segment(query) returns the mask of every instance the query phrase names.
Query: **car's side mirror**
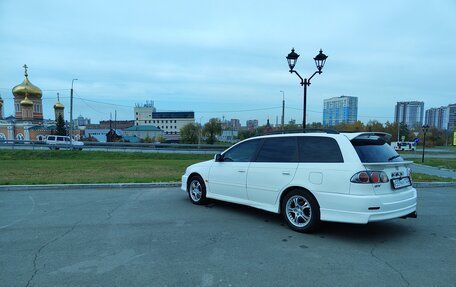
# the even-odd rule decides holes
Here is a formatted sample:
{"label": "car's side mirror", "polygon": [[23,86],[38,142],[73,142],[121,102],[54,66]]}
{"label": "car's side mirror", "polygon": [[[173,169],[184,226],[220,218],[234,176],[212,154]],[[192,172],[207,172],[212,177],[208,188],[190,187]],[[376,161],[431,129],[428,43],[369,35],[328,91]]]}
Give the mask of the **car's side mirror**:
{"label": "car's side mirror", "polygon": [[220,154],[216,154],[214,157],[214,161],[217,162],[222,162],[223,160],[223,156]]}

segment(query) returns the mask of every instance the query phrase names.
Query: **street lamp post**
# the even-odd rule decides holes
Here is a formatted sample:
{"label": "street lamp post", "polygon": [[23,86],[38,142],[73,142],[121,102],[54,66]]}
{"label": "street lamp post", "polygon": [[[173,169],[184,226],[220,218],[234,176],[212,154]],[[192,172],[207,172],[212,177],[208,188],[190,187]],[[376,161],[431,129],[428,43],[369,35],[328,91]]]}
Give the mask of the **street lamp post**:
{"label": "street lamp post", "polygon": [[298,76],[301,81],[300,84],[304,87],[303,110],[303,131],[305,131],[306,125],[306,106],[307,90],[307,86],[311,85],[310,81],[317,73],[320,74],[322,73],[322,69],[328,56],[322,53],[321,48],[318,55],[314,59],[317,69],[307,80],[307,78],[303,79],[300,75],[294,68],[296,64],[299,54],[295,53],[294,47],[292,48],[291,53],[288,54],[286,58],[290,69],[289,72],[294,73]]}
{"label": "street lamp post", "polygon": [[72,79],[71,91],[70,96],[70,146],[72,147],[73,144],[72,143],[73,124],[73,85],[75,80],[79,80],[77,79]]}
{"label": "street lamp post", "polygon": [[426,134],[429,128],[429,125],[423,125],[422,128],[424,134],[423,141],[422,159],[422,163],[424,163],[425,146],[426,142]]}

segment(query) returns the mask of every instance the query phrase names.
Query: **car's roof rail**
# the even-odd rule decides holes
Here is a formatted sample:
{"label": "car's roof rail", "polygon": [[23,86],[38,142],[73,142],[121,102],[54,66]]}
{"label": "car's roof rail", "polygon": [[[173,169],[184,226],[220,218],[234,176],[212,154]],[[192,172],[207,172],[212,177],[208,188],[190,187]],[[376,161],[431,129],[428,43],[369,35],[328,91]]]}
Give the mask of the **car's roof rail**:
{"label": "car's roof rail", "polygon": [[317,128],[312,128],[310,129],[306,129],[302,132],[307,133],[318,132],[322,132],[330,134],[339,134],[340,132],[334,129]]}
{"label": "car's roof rail", "polygon": [[339,134],[339,131],[338,131],[334,129],[314,128],[307,128],[309,129],[301,130],[303,129],[284,130],[266,131],[261,134],[264,135],[270,135],[279,134],[298,133],[320,133],[335,134]]}

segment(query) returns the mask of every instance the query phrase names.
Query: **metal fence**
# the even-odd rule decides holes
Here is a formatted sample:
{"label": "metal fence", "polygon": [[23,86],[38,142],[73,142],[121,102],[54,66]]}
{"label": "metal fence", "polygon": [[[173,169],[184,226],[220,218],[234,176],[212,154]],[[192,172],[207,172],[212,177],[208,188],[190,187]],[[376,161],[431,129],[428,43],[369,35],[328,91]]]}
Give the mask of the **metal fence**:
{"label": "metal fence", "polygon": [[54,144],[50,145],[43,141],[17,140],[0,140],[0,149],[25,149],[36,150],[59,149],[78,149],[89,150],[112,151],[137,152],[177,153],[196,153],[213,154],[221,152],[231,145],[186,144],[166,143],[134,143],[112,142],[103,143],[97,142],[84,142],[84,146],[72,146],[68,144]]}

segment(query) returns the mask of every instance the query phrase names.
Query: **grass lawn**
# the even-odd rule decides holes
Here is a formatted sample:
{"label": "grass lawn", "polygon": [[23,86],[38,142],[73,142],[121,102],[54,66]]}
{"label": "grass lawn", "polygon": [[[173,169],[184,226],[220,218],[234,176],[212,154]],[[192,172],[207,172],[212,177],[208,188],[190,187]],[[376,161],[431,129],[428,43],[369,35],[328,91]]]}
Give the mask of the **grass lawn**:
{"label": "grass lawn", "polygon": [[52,151],[6,150],[0,150],[0,185],[43,184],[78,183],[101,183],[160,182],[179,181],[187,166],[194,163],[214,158],[210,155],[186,154],[132,153],[111,152],[71,151],[62,150]]}
{"label": "grass lawn", "polygon": [[[51,151],[5,150],[0,150],[0,185],[45,184],[76,183],[127,183],[162,182],[179,181],[187,166],[199,162],[213,158],[211,155],[187,154],[136,153],[124,152],[81,151],[69,151],[65,150]],[[456,169],[456,159],[427,159],[425,164],[453,169]],[[453,180],[419,173],[412,173],[413,180],[417,182],[442,181],[451,181]]]}
{"label": "grass lawn", "polygon": [[412,180],[415,182],[453,182],[454,180],[455,179],[448,178],[444,178],[432,175],[425,174],[412,172]]}

